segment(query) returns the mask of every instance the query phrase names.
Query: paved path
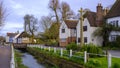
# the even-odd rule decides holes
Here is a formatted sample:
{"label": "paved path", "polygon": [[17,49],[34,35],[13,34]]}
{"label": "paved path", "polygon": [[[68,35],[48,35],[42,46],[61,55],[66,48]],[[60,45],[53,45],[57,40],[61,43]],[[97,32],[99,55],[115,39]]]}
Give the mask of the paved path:
{"label": "paved path", "polygon": [[1,46],[0,44],[0,68],[10,68],[10,56],[11,50],[10,46]]}
{"label": "paved path", "polygon": [[120,49],[119,51],[117,50],[111,50],[109,51],[113,57],[114,56],[115,56],[120,58]]}

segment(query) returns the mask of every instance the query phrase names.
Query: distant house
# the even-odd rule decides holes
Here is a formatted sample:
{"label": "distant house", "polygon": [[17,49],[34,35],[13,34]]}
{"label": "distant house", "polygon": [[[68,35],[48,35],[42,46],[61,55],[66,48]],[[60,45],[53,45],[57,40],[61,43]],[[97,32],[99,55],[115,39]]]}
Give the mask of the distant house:
{"label": "distant house", "polygon": [[15,37],[18,33],[7,33],[6,38],[6,43],[14,43]]}
{"label": "distant house", "polygon": [[[107,11],[108,10],[103,10],[103,8],[101,4],[99,3],[97,7],[97,11],[96,12],[88,11],[85,13],[83,17],[84,17],[83,25],[82,29],[83,27],[83,31],[84,43],[87,44],[92,43],[96,45],[100,45],[100,47],[103,43],[103,41],[102,37],[98,36],[94,36],[93,34],[96,30],[102,26],[103,22],[103,17],[106,15]],[[73,42],[78,43],[76,44],[80,44],[80,27],[81,29],[80,25],[80,21],[78,20],[67,20],[61,23],[63,24],[60,25],[59,34],[60,42],[60,46],[65,46],[70,43]]]}
{"label": "distant house", "polygon": [[21,33],[17,35],[16,34],[15,41],[16,39],[15,43],[31,43],[31,39],[30,39],[28,34],[25,32],[23,32]]}
{"label": "distant house", "polygon": [[[120,27],[120,0],[116,0],[115,4],[114,4],[106,16],[106,19],[107,23],[114,25],[116,27]],[[118,35],[119,37],[120,35],[120,31],[114,31],[114,30],[110,33],[109,40],[110,41],[115,41]]]}
{"label": "distant house", "polygon": [[65,20],[67,21],[63,21],[60,27],[59,32],[59,37],[60,41],[59,39],[60,45],[61,46],[65,46],[70,43],[72,42],[76,42],[76,33],[77,35],[76,30],[77,32],[76,28],[78,21],[79,20]]}

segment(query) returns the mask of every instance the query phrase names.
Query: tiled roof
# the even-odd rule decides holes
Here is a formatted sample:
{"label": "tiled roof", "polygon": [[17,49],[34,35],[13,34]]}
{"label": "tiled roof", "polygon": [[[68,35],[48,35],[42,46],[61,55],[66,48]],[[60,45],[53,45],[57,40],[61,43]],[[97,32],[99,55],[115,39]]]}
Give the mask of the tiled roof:
{"label": "tiled roof", "polygon": [[78,21],[79,20],[65,20],[64,22],[66,23],[67,27],[72,29],[76,28]]}
{"label": "tiled roof", "polygon": [[120,0],[116,0],[115,4],[114,4],[106,16],[106,18],[110,18],[120,16]]}
{"label": "tiled roof", "polygon": [[84,14],[84,18],[87,18],[89,22],[90,26],[97,27],[96,20],[96,13],[94,12],[89,11]]}
{"label": "tiled roof", "polygon": [[14,37],[19,33],[7,33],[7,36]]}
{"label": "tiled roof", "polygon": [[23,31],[17,38],[28,37],[30,36],[28,33]]}

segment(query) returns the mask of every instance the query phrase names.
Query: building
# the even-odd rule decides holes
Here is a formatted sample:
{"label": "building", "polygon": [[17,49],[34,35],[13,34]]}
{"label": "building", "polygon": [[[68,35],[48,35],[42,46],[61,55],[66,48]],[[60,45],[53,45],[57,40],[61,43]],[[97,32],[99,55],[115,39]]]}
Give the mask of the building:
{"label": "building", "polygon": [[[83,15],[84,19],[83,24],[83,31],[84,43],[87,44],[92,43],[96,45],[100,45],[100,47],[103,43],[103,38],[99,36],[94,36],[93,34],[96,30],[102,26],[104,17],[108,11],[105,9],[103,9],[102,4],[101,6],[100,2],[96,8],[96,12],[88,11]],[[59,30],[60,45],[61,46],[65,46],[70,43],[73,42],[77,42],[75,43],[80,44],[80,21],[78,20],[67,20],[63,22],[62,23]]]}
{"label": "building", "polygon": [[6,38],[6,43],[13,43],[15,39],[15,36],[19,33],[7,33]]}
{"label": "building", "polygon": [[[116,27],[120,27],[120,0],[116,0],[115,4],[114,4],[106,16],[106,22],[115,26]],[[109,40],[110,41],[115,41],[118,35],[119,37],[120,35],[120,31],[114,31],[114,30],[110,33]]]}
{"label": "building", "polygon": [[70,43],[72,42],[76,42],[76,36],[77,38],[76,34],[77,35],[76,31],[77,31],[76,27],[78,22],[78,20],[66,20],[62,22],[60,26],[59,33],[59,37],[60,41],[59,39],[60,45],[61,46],[65,46]]}
{"label": "building", "polygon": [[[94,12],[89,11],[87,12],[86,13],[84,17],[83,26],[83,33],[84,43],[87,44],[92,43],[96,45],[102,45],[103,40],[102,37],[96,36],[94,36],[94,32],[99,28],[100,28],[100,24],[99,26],[96,22],[96,13]],[[77,39],[77,44],[80,44],[80,21],[77,26],[77,38],[76,41]]]}
{"label": "building", "polygon": [[29,35],[25,32],[21,32],[21,33],[15,36],[15,42],[13,43],[31,43],[32,41],[29,37]]}

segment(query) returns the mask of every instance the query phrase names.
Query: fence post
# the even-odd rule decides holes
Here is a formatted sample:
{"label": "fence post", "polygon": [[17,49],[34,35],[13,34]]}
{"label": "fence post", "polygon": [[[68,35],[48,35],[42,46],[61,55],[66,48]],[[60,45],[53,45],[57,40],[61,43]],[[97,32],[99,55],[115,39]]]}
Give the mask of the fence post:
{"label": "fence post", "polygon": [[50,48],[49,46],[49,50],[50,52]]}
{"label": "fence post", "polygon": [[46,49],[45,45],[44,47],[44,51]]}
{"label": "fence post", "polygon": [[56,53],[56,46],[54,49],[54,53]]}
{"label": "fence post", "polygon": [[43,46],[41,46],[41,49],[43,49]]}
{"label": "fence post", "polygon": [[61,56],[63,56],[63,49],[61,47]]}
{"label": "fence post", "polygon": [[84,51],[84,63],[88,62],[87,61],[87,51]]}
{"label": "fence post", "polygon": [[111,68],[111,57],[112,57],[110,53],[108,53],[108,68]]}
{"label": "fence post", "polygon": [[70,50],[70,57],[72,57],[72,50]]}

